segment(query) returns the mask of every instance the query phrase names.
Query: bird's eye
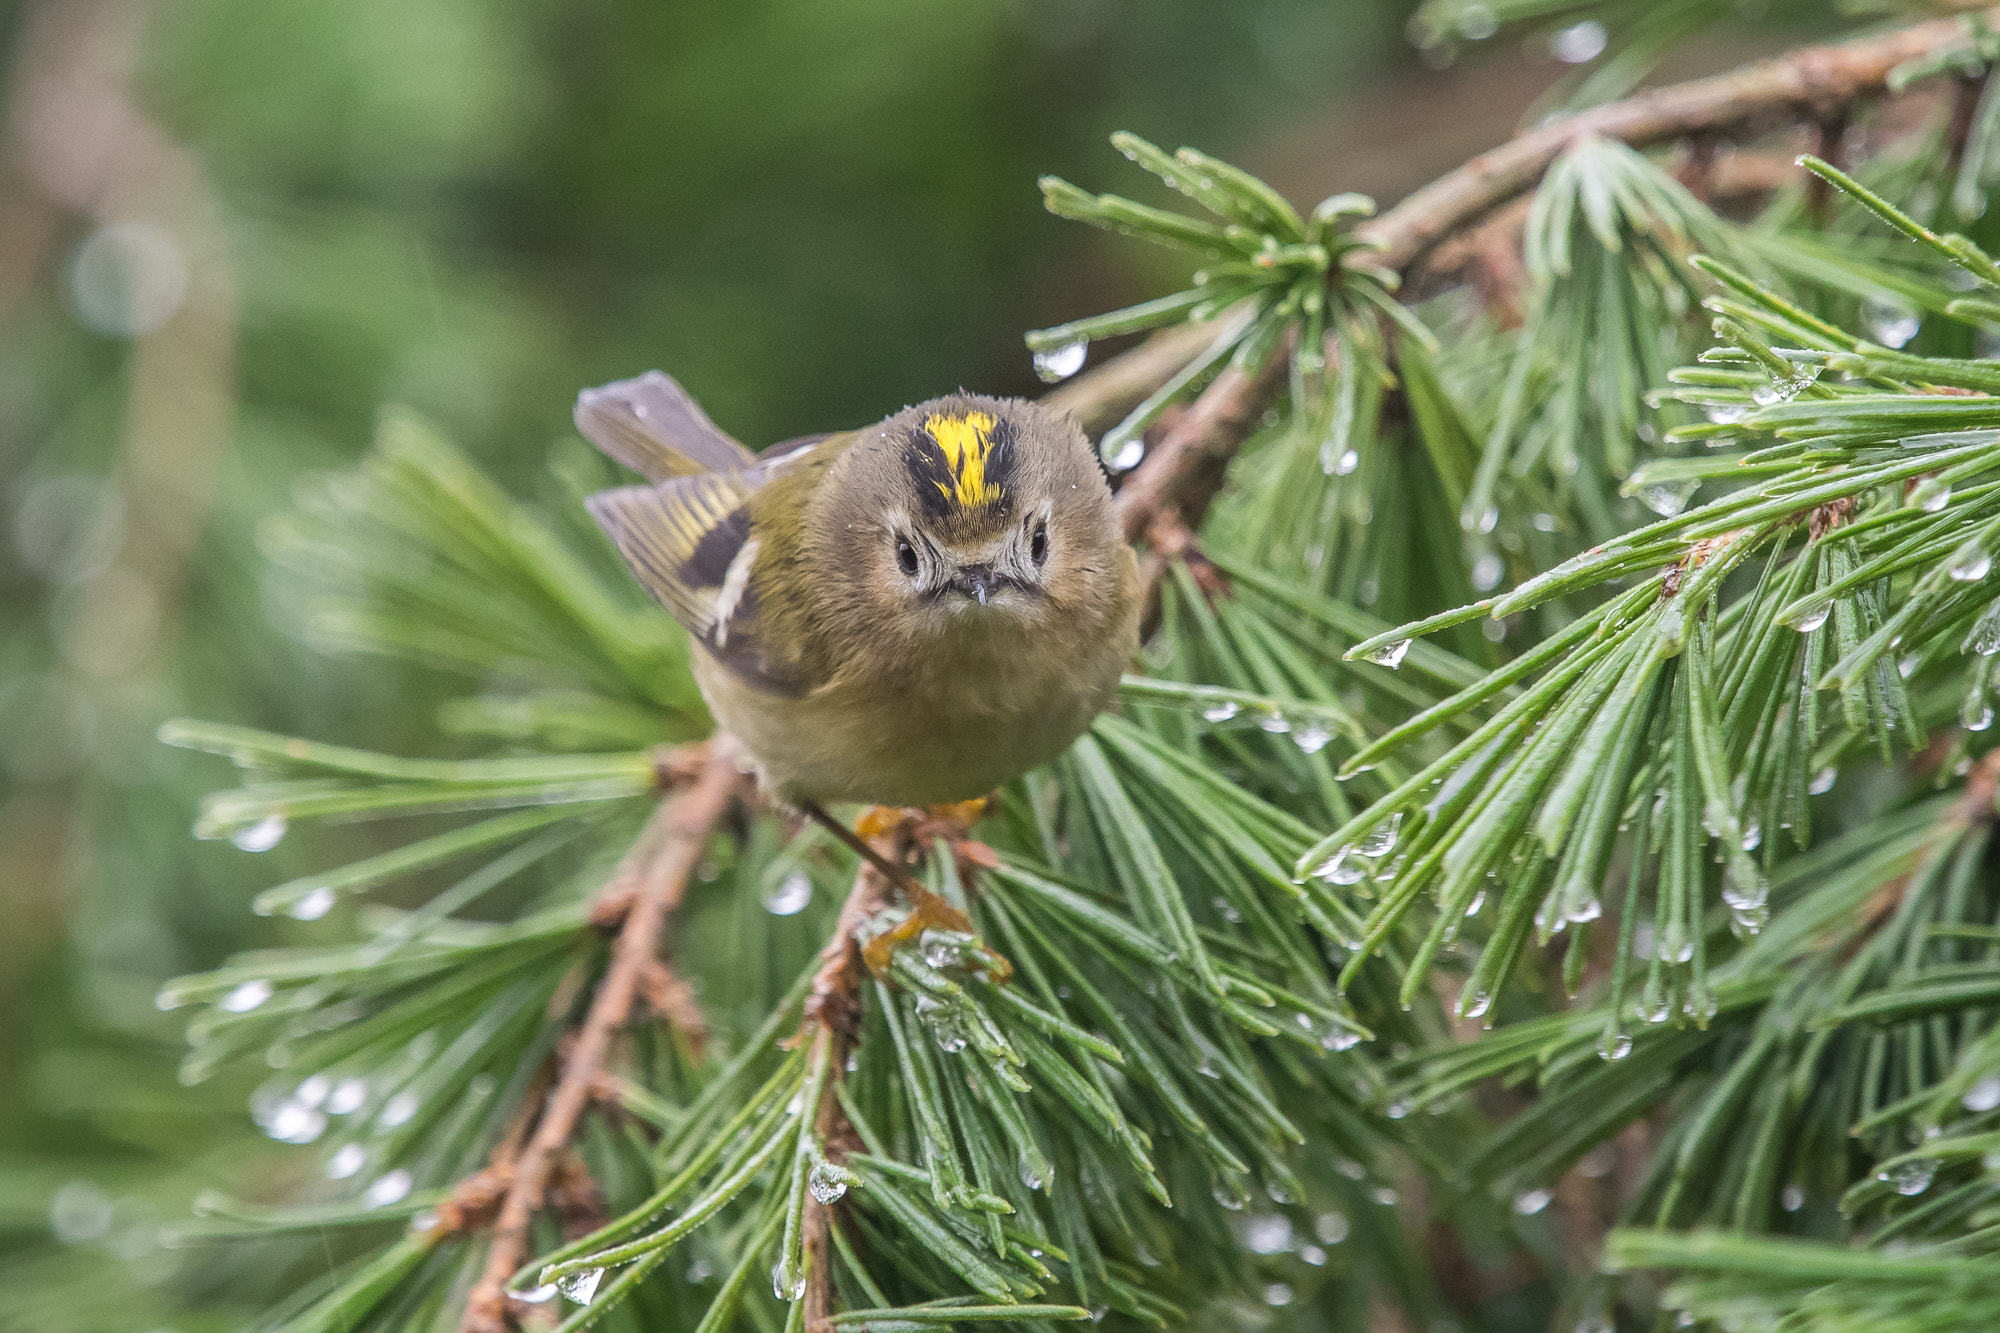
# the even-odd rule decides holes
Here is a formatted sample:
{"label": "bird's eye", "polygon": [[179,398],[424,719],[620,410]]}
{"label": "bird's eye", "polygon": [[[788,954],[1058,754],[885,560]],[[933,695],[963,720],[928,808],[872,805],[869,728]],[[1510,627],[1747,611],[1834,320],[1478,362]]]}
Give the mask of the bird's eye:
{"label": "bird's eye", "polygon": [[1038,524],[1031,538],[1030,545],[1030,554],[1033,561],[1038,567],[1045,563],[1048,552],[1048,542],[1046,526]]}
{"label": "bird's eye", "polygon": [[896,555],[900,569],[907,576],[913,577],[918,573],[919,563],[917,554],[911,543],[906,538],[898,538],[896,544]]}

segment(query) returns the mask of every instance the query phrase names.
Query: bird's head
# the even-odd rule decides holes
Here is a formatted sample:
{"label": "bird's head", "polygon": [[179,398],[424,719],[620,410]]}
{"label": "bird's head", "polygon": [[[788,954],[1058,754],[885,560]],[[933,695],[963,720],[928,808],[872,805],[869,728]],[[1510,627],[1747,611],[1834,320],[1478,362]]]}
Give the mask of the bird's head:
{"label": "bird's head", "polygon": [[1001,635],[1059,623],[1064,614],[1112,595],[1119,537],[1109,491],[1088,440],[1071,420],[1025,401],[954,394],[904,410],[867,433],[829,480],[826,513],[838,521],[851,594],[860,601],[864,623],[898,625],[902,637]]}

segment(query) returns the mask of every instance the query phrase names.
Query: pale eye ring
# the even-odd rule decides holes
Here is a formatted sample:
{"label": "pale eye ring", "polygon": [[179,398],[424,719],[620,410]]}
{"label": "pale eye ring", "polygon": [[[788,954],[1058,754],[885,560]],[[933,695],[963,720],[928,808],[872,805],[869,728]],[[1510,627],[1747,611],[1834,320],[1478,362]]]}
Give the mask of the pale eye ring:
{"label": "pale eye ring", "polygon": [[1035,565],[1040,566],[1045,563],[1048,553],[1048,541],[1046,524],[1037,524],[1030,541],[1030,556]]}
{"label": "pale eye ring", "polygon": [[895,549],[899,567],[906,576],[915,577],[919,569],[919,562],[917,554],[913,546],[907,538],[897,537]]}

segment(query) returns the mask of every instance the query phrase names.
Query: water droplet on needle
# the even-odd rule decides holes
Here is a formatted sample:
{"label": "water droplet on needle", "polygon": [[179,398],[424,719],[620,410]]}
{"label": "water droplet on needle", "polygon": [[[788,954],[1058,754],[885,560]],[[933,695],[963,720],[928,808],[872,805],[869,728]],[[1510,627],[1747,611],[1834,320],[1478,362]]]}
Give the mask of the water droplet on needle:
{"label": "water droplet on needle", "polygon": [[1033,364],[1038,377],[1047,383],[1057,383],[1074,376],[1083,366],[1087,357],[1088,345],[1087,340],[1077,339],[1051,348],[1033,353]]}
{"label": "water droplet on needle", "polygon": [[288,823],[283,814],[273,814],[255,823],[240,829],[231,835],[231,842],[242,851],[257,853],[268,851],[277,846],[286,834]]}

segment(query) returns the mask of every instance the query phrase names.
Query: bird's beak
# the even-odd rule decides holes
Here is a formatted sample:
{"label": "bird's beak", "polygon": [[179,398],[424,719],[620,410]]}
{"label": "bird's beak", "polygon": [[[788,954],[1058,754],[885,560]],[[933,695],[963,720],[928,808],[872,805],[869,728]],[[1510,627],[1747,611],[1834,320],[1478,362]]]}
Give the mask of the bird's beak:
{"label": "bird's beak", "polygon": [[1007,580],[989,565],[976,564],[961,567],[952,578],[951,587],[955,591],[974,598],[983,606],[987,604],[992,594]]}

